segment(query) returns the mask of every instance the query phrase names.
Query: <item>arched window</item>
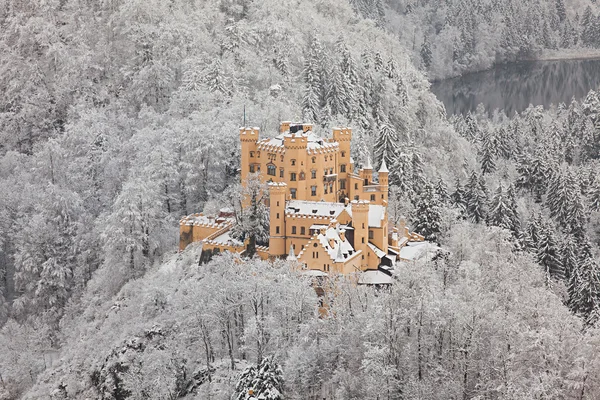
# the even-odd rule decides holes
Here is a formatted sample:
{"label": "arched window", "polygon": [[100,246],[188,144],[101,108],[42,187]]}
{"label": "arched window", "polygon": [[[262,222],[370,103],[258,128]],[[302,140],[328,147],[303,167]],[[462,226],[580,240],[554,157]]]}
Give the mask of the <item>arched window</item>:
{"label": "arched window", "polygon": [[316,157],[312,157],[312,162],[313,164],[316,163]]}

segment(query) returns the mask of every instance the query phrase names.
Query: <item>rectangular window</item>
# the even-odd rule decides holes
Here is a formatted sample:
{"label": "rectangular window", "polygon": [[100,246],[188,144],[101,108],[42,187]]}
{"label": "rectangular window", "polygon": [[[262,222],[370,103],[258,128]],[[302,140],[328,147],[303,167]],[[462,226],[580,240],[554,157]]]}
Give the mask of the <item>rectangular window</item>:
{"label": "rectangular window", "polygon": [[250,169],[249,169],[251,173],[254,173],[255,171],[255,167],[252,163],[252,165],[250,165]]}
{"label": "rectangular window", "polygon": [[278,212],[276,215],[276,219],[279,219],[280,218],[280,214]]}
{"label": "rectangular window", "polygon": [[296,234],[297,232],[296,226],[292,226],[292,234]]}
{"label": "rectangular window", "polygon": [[370,199],[371,201],[375,201],[375,195],[373,194],[371,194]]}
{"label": "rectangular window", "polygon": [[345,164],[341,164],[340,167],[340,172],[346,172],[346,166]]}
{"label": "rectangular window", "polygon": [[311,186],[311,196],[316,196],[317,194],[317,186]]}
{"label": "rectangular window", "polygon": [[358,185],[359,184],[355,183],[355,190],[358,190]]}
{"label": "rectangular window", "polygon": [[365,238],[364,237],[361,238],[362,240],[363,245],[365,242]]}
{"label": "rectangular window", "polygon": [[301,230],[300,231],[301,235],[305,235],[306,234],[306,230],[305,227],[301,227]]}
{"label": "rectangular window", "polygon": [[267,168],[267,174],[271,176],[276,176],[276,169],[275,165],[268,165]]}
{"label": "rectangular window", "polygon": [[291,160],[291,165],[294,166],[296,165],[296,160],[294,159]]}
{"label": "rectangular window", "polygon": [[374,237],[374,232],[371,230],[369,230],[369,239],[371,239],[371,241]]}
{"label": "rectangular window", "polygon": [[312,179],[316,179],[316,173],[317,171],[315,170],[311,170],[311,177]]}
{"label": "rectangular window", "polygon": [[276,226],[276,234],[279,234],[280,232],[280,227],[278,226]]}
{"label": "rectangular window", "polygon": [[328,186],[326,183],[324,186],[324,194],[328,194]]}
{"label": "rectangular window", "polygon": [[297,190],[295,188],[291,188],[290,190],[291,196],[292,199],[296,199],[296,194]]}
{"label": "rectangular window", "polygon": [[296,181],[296,173],[291,173],[290,176],[290,180],[292,181]]}
{"label": "rectangular window", "polygon": [[344,190],[345,188],[346,190],[345,179],[344,181],[343,179],[339,181],[340,189]]}
{"label": "rectangular window", "polygon": [[283,178],[284,176],[284,170],[282,167],[280,170],[280,178]]}
{"label": "rectangular window", "polygon": [[252,150],[250,153],[250,157],[253,158],[254,158],[255,154]]}

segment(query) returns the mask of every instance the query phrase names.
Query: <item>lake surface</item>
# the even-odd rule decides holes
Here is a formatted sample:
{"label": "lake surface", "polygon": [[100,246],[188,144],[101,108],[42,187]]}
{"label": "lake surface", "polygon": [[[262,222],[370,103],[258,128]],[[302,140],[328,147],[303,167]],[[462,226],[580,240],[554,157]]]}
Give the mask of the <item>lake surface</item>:
{"label": "lake surface", "polygon": [[476,109],[481,102],[489,113],[496,109],[504,109],[507,115],[512,116],[516,112],[521,112],[531,104],[536,105],[542,105],[547,108],[552,104],[556,105],[562,102],[569,104],[573,98],[579,100],[585,97],[590,89],[597,89],[600,85],[600,59],[592,60],[570,60],[523,62],[497,66],[491,70],[465,75],[461,77],[434,82],[431,88],[433,92],[445,105],[448,115],[461,113],[465,114]]}

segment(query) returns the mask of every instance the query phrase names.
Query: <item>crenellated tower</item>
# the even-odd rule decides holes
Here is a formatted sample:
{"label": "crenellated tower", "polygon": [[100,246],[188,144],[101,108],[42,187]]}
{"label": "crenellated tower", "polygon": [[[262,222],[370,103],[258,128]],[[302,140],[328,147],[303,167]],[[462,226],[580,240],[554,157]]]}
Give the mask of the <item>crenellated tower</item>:
{"label": "crenellated tower", "polygon": [[259,128],[240,127],[241,158],[241,180],[243,185],[251,171],[251,167],[255,162],[255,156],[257,149],[257,143],[259,139]]}
{"label": "crenellated tower", "polygon": [[283,256],[286,254],[285,217],[285,210],[287,187],[286,183],[271,182],[269,185],[270,227],[269,250],[269,256],[274,257]]}

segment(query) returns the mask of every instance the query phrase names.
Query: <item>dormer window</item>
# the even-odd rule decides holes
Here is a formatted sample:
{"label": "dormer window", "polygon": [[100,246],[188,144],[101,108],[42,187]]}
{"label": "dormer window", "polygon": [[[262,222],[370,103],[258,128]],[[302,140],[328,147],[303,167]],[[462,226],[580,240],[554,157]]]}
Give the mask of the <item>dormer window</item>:
{"label": "dormer window", "polygon": [[291,165],[294,166],[296,165],[296,160],[294,159],[291,160]]}

